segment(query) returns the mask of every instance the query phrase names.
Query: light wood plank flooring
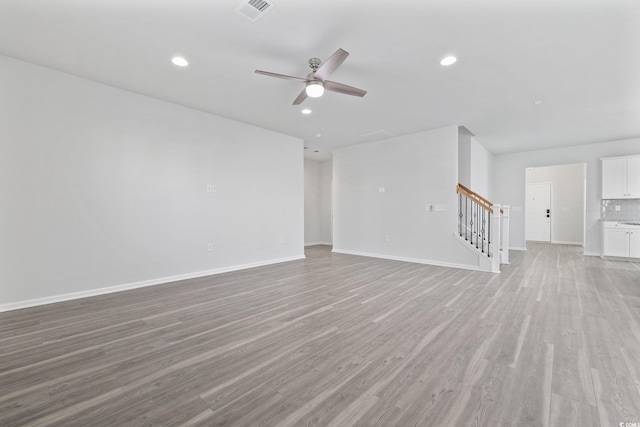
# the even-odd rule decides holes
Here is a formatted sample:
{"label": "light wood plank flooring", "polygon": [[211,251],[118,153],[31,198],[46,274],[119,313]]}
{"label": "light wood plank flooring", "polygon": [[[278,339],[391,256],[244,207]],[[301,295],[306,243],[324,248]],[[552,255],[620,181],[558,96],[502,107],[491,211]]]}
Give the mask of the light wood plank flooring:
{"label": "light wood plank flooring", "polygon": [[221,426],[353,426],[619,426],[621,422],[640,423],[640,264],[583,257],[579,247],[530,243],[528,252],[512,252],[512,262],[498,275],[331,253],[327,247],[310,247],[304,260],[0,314],[0,426],[144,426],[148,425]]}

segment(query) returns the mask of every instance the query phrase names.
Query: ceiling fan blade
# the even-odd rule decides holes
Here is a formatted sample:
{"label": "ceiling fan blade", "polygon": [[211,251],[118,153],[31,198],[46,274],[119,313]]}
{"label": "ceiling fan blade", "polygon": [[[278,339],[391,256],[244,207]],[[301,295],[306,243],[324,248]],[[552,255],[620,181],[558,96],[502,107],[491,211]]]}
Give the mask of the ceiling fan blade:
{"label": "ceiling fan blade", "polygon": [[305,83],[307,82],[307,79],[303,78],[274,73],[260,70],[255,70],[255,73],[273,77],[289,80],[297,81]]}
{"label": "ceiling fan blade", "polygon": [[321,65],[315,73],[314,77],[321,80],[325,80],[342,64],[349,54],[349,53],[342,49],[339,49]]}
{"label": "ceiling fan blade", "polygon": [[325,90],[331,91],[349,95],[363,97],[367,92],[367,91],[357,88],[343,84],[331,81],[325,81],[324,86]]}
{"label": "ceiling fan blade", "polygon": [[305,87],[294,101],[293,104],[294,105],[298,105],[302,103],[308,96],[306,92],[306,87]]}

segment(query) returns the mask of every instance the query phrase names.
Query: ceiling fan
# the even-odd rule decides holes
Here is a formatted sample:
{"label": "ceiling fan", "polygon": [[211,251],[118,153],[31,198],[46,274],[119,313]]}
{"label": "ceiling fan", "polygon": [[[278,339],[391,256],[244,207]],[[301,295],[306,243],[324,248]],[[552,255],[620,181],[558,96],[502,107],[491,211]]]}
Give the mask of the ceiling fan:
{"label": "ceiling fan", "polygon": [[305,83],[306,86],[294,101],[292,105],[299,105],[308,97],[318,97],[322,96],[325,90],[350,95],[362,97],[366,94],[366,91],[340,83],[327,80],[334,71],[342,64],[349,54],[344,49],[339,49],[323,63],[317,58],[313,58],[309,59],[309,65],[312,70],[305,78],[301,78],[259,70],[255,70],[255,73]]}

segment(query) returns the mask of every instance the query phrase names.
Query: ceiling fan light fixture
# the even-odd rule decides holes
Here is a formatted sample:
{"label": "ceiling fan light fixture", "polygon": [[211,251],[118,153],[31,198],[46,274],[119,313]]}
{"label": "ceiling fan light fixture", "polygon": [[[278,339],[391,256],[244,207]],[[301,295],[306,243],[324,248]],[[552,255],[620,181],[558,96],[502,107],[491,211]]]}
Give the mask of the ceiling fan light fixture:
{"label": "ceiling fan light fixture", "polygon": [[306,89],[306,93],[308,97],[315,98],[320,97],[322,96],[324,92],[324,88],[322,82],[317,80],[315,80],[307,83]]}

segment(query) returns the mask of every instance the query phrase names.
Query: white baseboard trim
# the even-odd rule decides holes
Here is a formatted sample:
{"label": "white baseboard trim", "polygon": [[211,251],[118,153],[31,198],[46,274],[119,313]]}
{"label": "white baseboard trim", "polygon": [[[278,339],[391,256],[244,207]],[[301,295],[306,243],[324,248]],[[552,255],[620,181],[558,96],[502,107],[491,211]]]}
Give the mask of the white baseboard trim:
{"label": "white baseboard trim", "polygon": [[578,246],[583,246],[583,242],[564,241],[558,241],[554,240],[550,243],[555,244],[573,245]]}
{"label": "white baseboard trim", "polygon": [[640,262],[640,258],[628,257],[608,256],[601,256],[602,260],[607,261],[631,262],[635,263]]}
{"label": "white baseboard trim", "polygon": [[305,259],[304,254],[290,257],[257,262],[214,269],[148,280],[113,286],[100,288],[84,291],[63,294],[5,304],[0,304],[0,312],[4,312],[48,304],[95,296],[150,286],[213,275],[247,269],[275,264],[303,259]]}
{"label": "white baseboard trim", "polygon": [[526,247],[510,247],[509,250],[522,251],[527,251]]}
{"label": "white baseboard trim", "polygon": [[601,253],[599,252],[588,252],[586,251],[582,253],[584,254],[582,255],[587,256],[591,256],[600,257],[601,255]]}
{"label": "white baseboard trim", "polygon": [[333,248],[332,252],[336,253],[360,256],[384,259],[398,261],[422,264],[452,268],[478,271],[484,271],[477,266],[429,260],[403,257],[381,254],[363,252],[347,250],[337,249]]}
{"label": "white baseboard trim", "polygon": [[333,244],[329,242],[319,241],[315,241],[317,242],[313,242],[305,243],[304,246],[306,247],[308,246],[323,245],[331,246]]}

